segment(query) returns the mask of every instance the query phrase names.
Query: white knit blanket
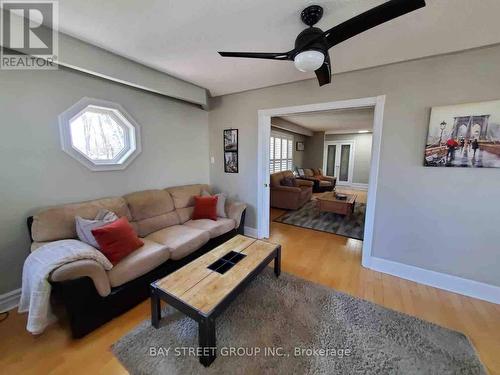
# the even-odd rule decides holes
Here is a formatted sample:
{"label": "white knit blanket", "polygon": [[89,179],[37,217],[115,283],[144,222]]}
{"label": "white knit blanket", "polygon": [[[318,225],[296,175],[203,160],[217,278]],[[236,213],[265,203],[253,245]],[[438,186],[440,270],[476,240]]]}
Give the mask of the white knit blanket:
{"label": "white knit blanket", "polygon": [[40,334],[50,324],[56,320],[56,319],[50,308],[50,300],[51,286],[48,280],[51,272],[64,264],[80,260],[88,259],[93,260],[102,265],[105,270],[109,270],[113,267],[109,260],[98,250],[87,244],[77,240],[62,240],[49,243],[39,248],[30,254],[26,260],[23,267],[22,284],[22,292],[18,312],[25,312],[29,310],[27,326],[27,330],[33,334]]}

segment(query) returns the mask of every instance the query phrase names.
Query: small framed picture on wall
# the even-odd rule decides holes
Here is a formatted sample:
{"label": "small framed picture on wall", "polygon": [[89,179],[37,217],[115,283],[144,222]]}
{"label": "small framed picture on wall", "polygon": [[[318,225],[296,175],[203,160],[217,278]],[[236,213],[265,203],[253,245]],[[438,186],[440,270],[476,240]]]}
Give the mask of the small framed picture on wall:
{"label": "small framed picture on wall", "polygon": [[296,144],[296,151],[304,151],[305,148],[304,143],[305,142],[297,141]]}
{"label": "small framed picture on wall", "polygon": [[231,129],[233,128],[223,130],[223,138],[224,160],[224,169],[225,173],[238,173],[238,129]]}
{"label": "small framed picture on wall", "polygon": [[224,171],[227,173],[238,173],[238,152],[231,151],[229,152],[224,152]]}
{"label": "small framed picture on wall", "polygon": [[238,129],[225,129],[224,132],[224,152],[236,151],[237,153],[238,149]]}

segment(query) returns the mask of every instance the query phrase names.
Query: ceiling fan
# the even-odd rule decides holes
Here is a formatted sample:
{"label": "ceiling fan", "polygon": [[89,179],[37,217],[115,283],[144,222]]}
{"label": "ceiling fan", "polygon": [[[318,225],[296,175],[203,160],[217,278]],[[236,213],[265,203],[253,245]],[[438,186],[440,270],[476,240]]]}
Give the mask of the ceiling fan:
{"label": "ceiling fan", "polygon": [[356,16],[324,32],[317,27],[313,27],[321,18],[323,14],[323,8],[318,5],[310,5],[302,11],[301,18],[304,23],[309,26],[298,35],[295,41],[295,48],[287,52],[279,53],[239,52],[218,52],[222,57],[236,57],[294,61],[296,68],[301,71],[306,72],[315,71],[320,87],[331,82],[331,67],[328,49],[356,35],[376,26],[425,6],[425,0],[391,0]]}

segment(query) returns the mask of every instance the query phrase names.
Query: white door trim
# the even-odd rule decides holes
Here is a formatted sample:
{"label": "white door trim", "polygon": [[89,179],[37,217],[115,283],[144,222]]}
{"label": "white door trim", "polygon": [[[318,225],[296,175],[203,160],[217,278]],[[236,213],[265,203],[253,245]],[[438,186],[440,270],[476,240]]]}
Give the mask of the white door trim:
{"label": "white door trim", "polygon": [[[341,148],[340,147],[345,144],[349,144],[351,146],[350,149],[349,162],[348,181],[344,182],[339,180],[337,176],[337,185],[349,186],[352,185],[352,181],[354,170],[355,140],[339,140],[337,141],[324,141],[323,169],[326,176],[327,168],[327,155],[328,151],[327,146],[332,145],[341,146],[336,148],[336,156],[335,160],[337,161],[337,155],[340,161]],[[334,175],[330,177],[335,177]]]}
{"label": "white door trim", "polygon": [[373,107],[375,111],[374,116],[372,148],[366,214],[362,255],[362,265],[368,267],[371,262],[372,246],[374,234],[373,230],[374,226],[376,198],[379,170],[381,141],[385,100],[385,94],[381,96],[337,101],[297,106],[258,110],[258,143],[257,196],[257,238],[264,238],[269,237],[269,207],[270,203],[269,188],[269,143],[271,128],[271,117],[300,113],[352,108]]}

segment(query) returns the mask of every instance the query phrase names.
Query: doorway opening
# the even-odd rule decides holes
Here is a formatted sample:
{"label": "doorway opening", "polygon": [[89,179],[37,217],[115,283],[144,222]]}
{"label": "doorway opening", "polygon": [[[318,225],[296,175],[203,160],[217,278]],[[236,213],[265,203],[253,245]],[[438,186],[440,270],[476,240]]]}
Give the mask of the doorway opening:
{"label": "doorway opening", "polygon": [[[269,209],[272,199],[274,205],[280,197],[274,194],[271,198],[271,186],[282,185],[281,179],[292,173],[292,183],[299,184],[300,190],[307,190],[305,185],[309,185],[315,191],[313,200],[318,198],[320,192],[333,191],[332,184],[335,188],[335,200],[343,195],[351,195],[350,190],[363,190],[366,203],[364,215],[365,219],[362,231],[362,265],[369,266],[372,246],[378,172],[385,96],[347,100],[301,106],[269,109],[258,111],[259,129],[258,179],[257,236],[261,238],[268,238],[270,234],[270,213]],[[312,131],[312,135],[299,134],[307,128],[296,123],[305,118],[324,121],[333,110],[339,113],[356,112],[369,114],[371,129],[366,123],[360,128],[355,128],[354,121],[342,121],[348,128],[327,129],[323,128],[319,131]],[[356,150],[357,142],[353,135],[370,135],[369,145],[370,151],[365,169],[356,167]],[[322,194],[325,198],[323,210],[349,214],[348,208],[354,210],[355,205],[341,204],[337,207],[335,202],[327,201],[332,194]],[[306,192],[302,191],[302,196],[296,199],[306,200]],[[304,142],[301,135],[312,139]],[[311,209],[322,206],[318,204],[311,205]],[[366,178],[360,180],[360,174],[365,174]],[[292,134],[298,134],[295,140]],[[315,176],[305,176],[311,173]]]}

